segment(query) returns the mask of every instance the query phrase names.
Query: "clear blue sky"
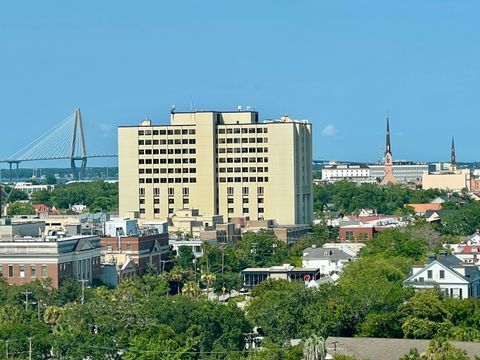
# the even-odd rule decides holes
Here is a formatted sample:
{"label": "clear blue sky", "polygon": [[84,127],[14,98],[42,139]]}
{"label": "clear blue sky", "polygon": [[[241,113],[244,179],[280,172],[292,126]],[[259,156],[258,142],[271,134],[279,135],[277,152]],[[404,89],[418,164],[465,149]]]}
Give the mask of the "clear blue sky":
{"label": "clear blue sky", "polygon": [[239,105],[256,107],[262,119],[274,118],[286,113],[297,119],[309,119],[314,125],[314,157],[341,160],[374,161],[382,157],[386,115],[390,115],[394,158],[429,161],[449,159],[450,136],[454,135],[457,143],[457,161],[479,161],[477,143],[480,126],[480,2],[448,0],[357,1],[324,0],[152,1],[43,1],[0,1],[0,158],[6,157],[55,125],[80,105],[84,117],[89,146],[99,151],[116,151],[116,126],[135,124],[147,116],[156,122],[168,122],[170,106],[175,103],[177,110],[204,109],[234,110]]}

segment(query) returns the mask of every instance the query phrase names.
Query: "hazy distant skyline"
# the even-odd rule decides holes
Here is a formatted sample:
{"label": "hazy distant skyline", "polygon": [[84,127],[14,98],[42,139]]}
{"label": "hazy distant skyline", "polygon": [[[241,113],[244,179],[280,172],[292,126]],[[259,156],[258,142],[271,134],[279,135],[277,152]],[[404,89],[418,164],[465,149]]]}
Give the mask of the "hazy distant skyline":
{"label": "hazy distant skyline", "polygon": [[[479,131],[480,105],[477,99],[480,80],[479,1],[430,0],[393,2],[253,0],[234,1],[98,1],[64,2],[48,1],[0,2],[0,121],[1,127],[0,158],[6,158],[61,121],[79,106],[83,113],[89,146],[100,152],[116,152],[116,126],[134,125],[147,116],[157,123],[168,123],[171,104],[179,111],[200,110],[235,110],[238,105],[255,107],[262,119],[277,118],[286,113],[295,119],[309,119],[314,125],[314,158],[372,162],[381,158],[384,148],[386,116],[390,118],[394,160],[449,161],[451,136],[455,136],[458,162],[478,160],[476,142]],[[91,161],[91,165],[106,163]]]}

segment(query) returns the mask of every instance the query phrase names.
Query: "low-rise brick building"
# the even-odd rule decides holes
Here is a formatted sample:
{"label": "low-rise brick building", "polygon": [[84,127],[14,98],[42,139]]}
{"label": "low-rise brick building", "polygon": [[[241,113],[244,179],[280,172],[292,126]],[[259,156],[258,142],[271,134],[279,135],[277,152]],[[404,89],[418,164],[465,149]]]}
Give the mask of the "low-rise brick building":
{"label": "low-rise brick building", "polygon": [[79,280],[86,280],[90,283],[100,277],[100,238],[96,236],[49,236],[40,238],[26,237],[0,238],[0,275],[6,279],[10,284],[22,284],[37,280],[51,279],[51,287],[58,288],[63,280],[68,277]]}

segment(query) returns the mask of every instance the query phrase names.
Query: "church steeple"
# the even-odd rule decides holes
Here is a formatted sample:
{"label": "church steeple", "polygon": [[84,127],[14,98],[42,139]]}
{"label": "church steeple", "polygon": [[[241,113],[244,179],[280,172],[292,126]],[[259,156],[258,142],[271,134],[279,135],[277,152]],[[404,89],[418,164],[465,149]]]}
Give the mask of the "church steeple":
{"label": "church steeple", "polygon": [[384,176],[380,183],[381,185],[385,185],[393,183],[397,185],[398,181],[393,173],[393,158],[391,150],[390,134],[389,119],[387,117],[386,140],[386,145],[384,157]]}
{"label": "church steeple", "polygon": [[392,155],[391,151],[390,134],[389,123],[389,119],[387,116],[387,120],[386,137],[386,144],[385,155],[389,154]]}
{"label": "church steeple", "polygon": [[451,152],[451,170],[452,172],[456,170],[456,164],[455,147],[454,138],[452,135]]}

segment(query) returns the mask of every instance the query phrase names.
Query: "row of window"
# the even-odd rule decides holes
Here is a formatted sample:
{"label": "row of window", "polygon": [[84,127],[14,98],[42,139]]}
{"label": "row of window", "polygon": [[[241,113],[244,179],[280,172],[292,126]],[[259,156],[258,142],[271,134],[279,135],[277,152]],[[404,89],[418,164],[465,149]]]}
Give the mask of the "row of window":
{"label": "row of window", "polygon": [[[18,278],[25,278],[25,265],[21,264],[17,266],[15,265],[8,265],[8,277],[11,278],[16,277],[18,273]],[[29,267],[30,273],[30,277],[32,278],[36,278],[36,269],[37,269],[36,265],[28,265]],[[45,279],[48,275],[47,269],[47,265],[41,265],[41,277]],[[0,264],[0,276],[4,277],[3,276],[3,265]]]}
{"label": "row of window", "polygon": [[152,178],[139,178],[139,183],[142,184],[147,183],[145,184],[158,183],[196,183],[196,178]]}
{"label": "row of window", "polygon": [[139,149],[138,154],[141,155],[150,155],[169,154],[194,154],[196,153],[196,149],[176,148],[178,149]]}
{"label": "row of window", "polygon": [[178,139],[158,140],[138,140],[138,145],[163,145],[184,144],[188,144],[193,145],[191,144],[196,144],[196,139],[192,138],[194,139]]}
{"label": "row of window", "polygon": [[152,168],[148,168],[146,169],[139,169],[139,174],[162,174],[169,173],[167,174],[180,173],[196,173],[196,168],[167,168],[169,169],[163,168],[158,168],[150,169]]}
{"label": "row of window", "polygon": [[219,177],[219,182],[222,183],[229,182],[227,183],[234,182],[245,182],[243,183],[250,182],[268,182],[268,177]]}
{"label": "row of window", "polygon": [[[227,195],[234,195],[235,193],[235,188],[230,186],[228,187],[227,188]],[[246,186],[245,186],[243,187],[242,188],[242,195],[248,195],[250,191],[250,187]],[[153,191],[154,196],[160,196],[160,188],[154,186]],[[257,186],[257,194],[259,195],[263,195],[264,193],[264,188],[263,186],[259,186],[258,188]],[[169,188],[168,187],[167,192],[169,196],[174,196],[175,194],[175,188]],[[182,187],[182,195],[187,196],[189,195],[189,188],[184,187],[183,189]],[[139,188],[139,195],[141,196],[145,196],[145,188]]]}
{"label": "row of window", "polygon": [[[243,208],[242,210],[244,214],[248,214],[249,212],[249,208]],[[229,214],[234,213],[234,209],[232,208],[228,208],[228,212]],[[258,208],[258,213],[264,213],[264,208]]]}
{"label": "row of window", "polygon": [[159,159],[155,159],[139,159],[139,163],[140,165],[145,164],[169,164],[178,163],[176,164],[185,163],[196,163],[196,159],[194,158],[180,158],[172,159],[174,158],[168,159],[163,158]]}
{"label": "row of window", "polygon": [[139,136],[148,135],[155,135],[153,136],[160,135],[187,135],[187,134],[191,135],[195,135],[196,132],[195,129],[167,129],[163,130],[139,130],[138,133]]}
{"label": "row of window", "polygon": [[253,163],[258,162],[256,163],[268,162],[268,157],[256,157],[258,158],[253,157],[247,158],[248,157],[223,158],[223,157],[217,159],[219,163],[249,163],[247,162]]}
{"label": "row of window", "polygon": [[[174,159],[152,159],[154,160],[153,163],[154,165],[161,164],[186,164],[191,163],[189,164],[194,164],[196,163],[196,159],[192,158],[191,159],[187,158],[176,158]],[[152,163],[153,162],[149,163],[152,164]],[[141,163],[144,164],[146,163]]]}
{"label": "row of window", "polygon": [[250,147],[248,148],[218,148],[217,151],[219,154],[228,153],[268,153],[268,147],[263,148],[261,147],[256,148],[254,147]]}
{"label": "row of window", "polygon": [[[227,195],[234,195],[234,192],[235,188],[233,187],[227,187]],[[242,195],[248,195],[249,193],[250,187],[242,187]],[[259,195],[263,195],[264,193],[264,188],[263,186],[261,187],[257,187],[257,194]]]}
{"label": "row of window", "polygon": [[[131,245],[132,244],[128,243],[126,245],[126,249],[124,250],[129,251],[131,251],[132,250]],[[112,244],[107,244],[107,252],[111,252],[112,250]],[[119,249],[122,250],[124,249]]]}
{"label": "row of window", "polygon": [[226,173],[230,173],[234,172],[236,173],[243,172],[268,172],[268,167],[239,167],[231,168],[233,167],[230,167],[226,168],[220,168],[219,167],[218,172],[223,173],[228,172]]}
{"label": "row of window", "polygon": [[217,141],[218,144],[230,144],[235,143],[233,144],[248,143],[268,143],[268,138],[241,138],[235,137],[237,138],[219,138]]}
{"label": "row of window", "polygon": [[[227,200],[228,204],[232,204],[234,203],[234,199],[233,197],[229,197]],[[242,198],[242,203],[245,204],[249,203],[249,198]],[[264,203],[264,199],[262,198],[258,198],[257,201],[257,203],[262,204]]]}
{"label": "row of window", "polygon": [[218,130],[218,134],[226,134],[253,133],[267,133],[269,129],[260,127],[252,128],[248,128],[244,127],[240,128],[238,127],[234,127],[236,128],[219,128]]}

